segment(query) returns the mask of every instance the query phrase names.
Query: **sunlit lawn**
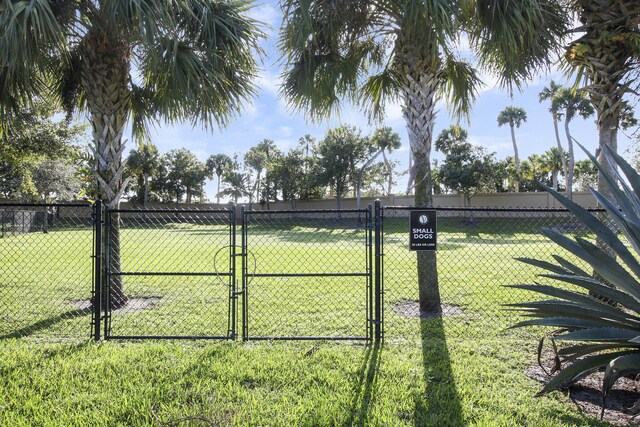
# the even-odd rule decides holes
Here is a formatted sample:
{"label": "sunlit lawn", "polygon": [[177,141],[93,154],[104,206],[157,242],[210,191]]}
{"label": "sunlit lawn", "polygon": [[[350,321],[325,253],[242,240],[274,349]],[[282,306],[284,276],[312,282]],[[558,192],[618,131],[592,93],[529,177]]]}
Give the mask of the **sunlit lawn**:
{"label": "sunlit lawn", "polygon": [[[498,226],[485,220],[467,228],[461,219],[441,222],[438,257],[443,302],[458,309],[457,315],[421,320],[399,309],[417,299],[415,255],[407,250],[407,223],[399,219],[385,222],[384,270],[386,342],[381,349],[360,342],[162,341],[54,342],[50,339],[89,338],[91,316],[82,309],[91,296],[92,270],[92,230],[63,228],[0,239],[2,277],[0,288],[0,425],[310,425],[483,425],[492,426],[601,425],[580,415],[561,393],[534,399],[539,384],[524,375],[524,368],[534,363],[535,334],[504,330],[518,318],[505,312],[502,304],[532,297],[505,289],[501,284],[533,281],[536,271],[512,259],[525,256],[549,259],[556,250],[532,227]],[[272,224],[250,224],[248,265],[248,337],[323,336],[327,337],[366,336],[367,319],[367,279],[362,277],[263,277],[259,274],[310,273],[359,273],[367,271],[366,230],[345,220],[328,225],[296,224],[274,228]],[[167,335],[210,336],[227,335],[230,329],[229,306],[229,236],[227,227],[179,223],[146,228],[125,225],[122,230],[122,272],[182,272],[219,273],[208,276],[125,276],[124,286],[129,296],[144,305],[113,311],[111,321],[112,335]]]}

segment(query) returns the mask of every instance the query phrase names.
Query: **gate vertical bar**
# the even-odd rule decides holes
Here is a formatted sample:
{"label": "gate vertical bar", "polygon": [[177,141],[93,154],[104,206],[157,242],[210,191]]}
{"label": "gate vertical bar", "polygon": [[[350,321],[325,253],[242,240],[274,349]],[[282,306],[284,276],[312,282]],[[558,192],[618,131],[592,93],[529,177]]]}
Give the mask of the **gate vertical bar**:
{"label": "gate vertical bar", "polygon": [[101,200],[97,200],[93,207],[94,213],[94,237],[95,241],[94,254],[95,258],[94,267],[94,272],[95,276],[94,291],[92,305],[94,320],[94,332],[93,336],[95,341],[100,341],[101,337],[101,320],[102,312],[103,288],[103,245],[102,231],[103,221],[103,209]]}
{"label": "gate vertical bar", "polygon": [[237,290],[236,257],[236,246],[237,242],[236,233],[237,220],[236,216],[237,212],[237,208],[235,204],[230,209],[230,235],[231,239],[230,262],[230,299],[231,303],[230,312],[231,322],[230,329],[228,334],[231,340],[235,340],[237,333]]}
{"label": "gate vertical bar", "polygon": [[366,225],[367,235],[366,239],[367,255],[367,335],[369,340],[372,341],[374,337],[375,310],[374,305],[374,273],[373,240],[373,208],[371,204],[368,204],[366,216]]}
{"label": "gate vertical bar", "polygon": [[375,332],[375,342],[380,343],[382,339],[383,327],[382,286],[382,229],[381,206],[380,200],[375,200],[375,217],[374,221],[375,227],[374,231],[375,247],[374,265],[375,307],[375,320],[374,324]]}
{"label": "gate vertical bar", "polygon": [[109,339],[110,330],[111,314],[110,300],[111,284],[110,253],[110,235],[109,231],[110,225],[110,214],[108,206],[104,206],[103,221],[104,260],[103,273],[103,279],[102,305],[104,313],[104,338]]}
{"label": "gate vertical bar", "polygon": [[247,213],[244,206],[241,207],[241,239],[242,277],[242,341],[248,341],[248,287],[247,276],[248,268],[247,263],[248,251],[247,244],[248,246],[247,229]]}

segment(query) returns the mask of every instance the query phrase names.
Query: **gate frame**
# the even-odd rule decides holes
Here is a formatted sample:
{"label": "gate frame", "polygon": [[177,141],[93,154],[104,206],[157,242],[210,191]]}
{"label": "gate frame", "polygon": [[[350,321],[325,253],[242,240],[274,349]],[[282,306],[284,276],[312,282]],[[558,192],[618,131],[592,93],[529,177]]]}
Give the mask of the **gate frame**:
{"label": "gate frame", "polygon": [[[96,253],[101,252],[101,260],[102,268],[96,268],[96,281],[100,272],[100,285],[95,288],[101,292],[102,301],[101,305],[102,319],[104,326],[104,339],[186,339],[201,340],[205,339],[218,340],[235,340],[237,336],[234,297],[236,293],[235,248],[236,224],[236,206],[232,205],[226,209],[137,209],[133,208],[121,209],[111,209],[103,205],[102,210],[104,230],[97,231],[101,227],[96,227]],[[207,276],[229,277],[227,285],[229,290],[227,318],[227,335],[115,335],[111,334],[112,311],[110,305],[110,278],[114,273],[110,272],[109,246],[110,242],[109,231],[112,213],[197,213],[227,214],[228,218],[226,224],[229,231],[229,271],[221,273],[213,272],[125,272],[121,271],[115,274],[122,276]],[[102,248],[97,249],[100,244],[98,236],[102,237]],[[99,318],[97,311],[93,317]]]}
{"label": "gate frame", "polygon": [[[367,209],[293,210],[280,210],[268,211],[246,210],[244,206],[240,206],[240,246],[237,241],[238,235],[237,207],[233,205],[227,209],[155,209],[151,210],[139,209],[110,209],[99,200],[93,206],[94,228],[94,263],[92,307],[92,336],[95,341],[114,339],[204,339],[237,340],[241,337],[242,341],[259,340],[346,340],[382,343],[384,339],[384,302],[383,251],[384,243],[382,234],[383,224],[383,211],[380,200],[376,200],[374,205],[369,204]],[[227,213],[229,217],[229,271],[224,273],[119,272],[118,275],[195,276],[227,276],[229,289],[228,308],[228,329],[226,336],[148,335],[113,335],[111,331],[112,313],[109,302],[110,286],[110,278],[114,273],[110,272],[109,245],[109,231],[112,213]],[[366,273],[314,273],[291,273],[296,277],[320,276],[325,277],[366,277],[365,317],[366,325],[366,336],[351,337],[329,336],[253,337],[249,336],[249,301],[248,288],[251,275],[248,266],[248,225],[247,218],[252,215],[322,213],[351,213],[366,214],[365,229]],[[241,282],[238,290],[238,267]]]}

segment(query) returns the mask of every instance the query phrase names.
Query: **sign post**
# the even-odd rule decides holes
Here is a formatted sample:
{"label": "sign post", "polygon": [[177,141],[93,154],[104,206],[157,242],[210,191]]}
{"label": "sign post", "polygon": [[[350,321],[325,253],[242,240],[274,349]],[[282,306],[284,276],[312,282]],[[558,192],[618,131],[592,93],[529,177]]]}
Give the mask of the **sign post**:
{"label": "sign post", "polygon": [[409,249],[415,251],[435,251],[437,248],[437,214],[436,210],[418,210],[410,212],[410,230]]}

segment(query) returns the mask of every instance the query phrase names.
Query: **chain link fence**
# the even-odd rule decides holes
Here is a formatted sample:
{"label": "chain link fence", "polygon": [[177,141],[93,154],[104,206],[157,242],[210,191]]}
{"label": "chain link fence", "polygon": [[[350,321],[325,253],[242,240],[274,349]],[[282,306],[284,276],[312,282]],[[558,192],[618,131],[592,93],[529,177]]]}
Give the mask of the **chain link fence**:
{"label": "chain link fence", "polygon": [[372,314],[372,219],[370,210],[319,211],[248,211],[244,213],[243,232],[246,254],[243,308],[245,339],[301,339],[317,338],[340,339],[369,339]]}
{"label": "chain link fence", "polygon": [[93,286],[93,261],[94,233],[91,204],[12,204],[2,203],[0,210],[0,339],[17,337],[52,338],[89,338],[91,334],[91,302]]}
{"label": "chain link fence", "polygon": [[[543,226],[592,239],[587,230],[564,210],[438,208],[438,231],[437,269],[443,315],[434,317],[419,310],[416,252],[409,251],[409,219],[410,207],[384,207],[382,215],[382,313],[374,313],[376,274],[375,217],[372,210],[332,211],[244,211],[231,209],[211,210],[113,210],[94,218],[90,204],[29,205],[0,203],[0,339],[19,337],[90,338],[93,324],[102,323],[102,337],[290,339],[371,339],[378,316],[383,315],[383,329],[386,340],[414,338],[428,331],[471,338],[494,334],[506,336],[525,333],[506,329],[522,318],[504,305],[541,298],[526,291],[509,288],[504,285],[534,282],[540,270],[515,259],[526,257],[552,262],[555,254],[577,261],[541,234]],[[103,297],[97,317],[93,312],[96,271],[111,295],[123,295],[123,300]],[[94,248],[104,248],[103,267],[95,269]],[[105,240],[99,246],[95,236]]]}
{"label": "chain link fence", "polygon": [[106,336],[113,338],[233,338],[235,334],[230,304],[234,285],[235,218],[233,209],[203,210],[181,209],[147,210],[133,209],[107,210],[105,221],[106,255],[105,282],[112,297],[106,302]]}
{"label": "chain link fence", "polygon": [[[541,329],[508,330],[508,327],[524,319],[504,305],[541,299],[540,295],[526,291],[506,287],[505,285],[531,283],[545,280],[537,277],[543,270],[516,260],[518,258],[530,258],[554,262],[553,255],[563,256],[590,271],[581,261],[549,240],[541,233],[541,228],[551,228],[567,234],[589,237],[589,231],[565,210],[537,209],[481,209],[437,208],[438,226],[437,274],[442,306],[442,316],[436,319],[429,313],[421,311],[418,300],[417,253],[409,251],[409,212],[418,208],[402,207],[385,207],[383,220],[384,262],[384,322],[385,336],[389,339],[417,336],[426,329],[436,335],[442,335],[441,328],[449,334],[470,338],[491,335],[516,336],[529,333],[539,333]],[[420,325],[419,318],[432,320]]]}

